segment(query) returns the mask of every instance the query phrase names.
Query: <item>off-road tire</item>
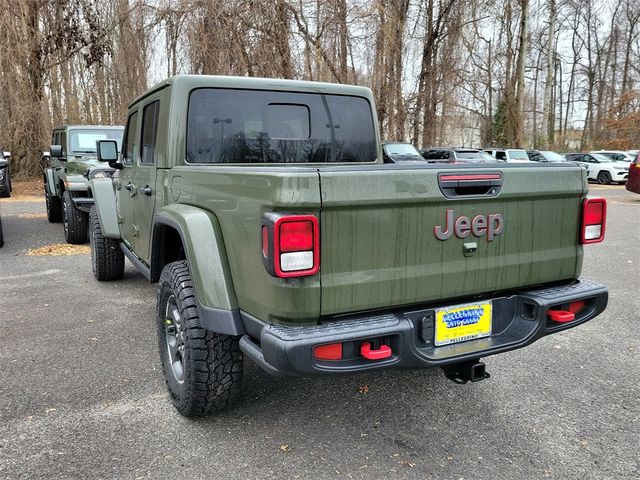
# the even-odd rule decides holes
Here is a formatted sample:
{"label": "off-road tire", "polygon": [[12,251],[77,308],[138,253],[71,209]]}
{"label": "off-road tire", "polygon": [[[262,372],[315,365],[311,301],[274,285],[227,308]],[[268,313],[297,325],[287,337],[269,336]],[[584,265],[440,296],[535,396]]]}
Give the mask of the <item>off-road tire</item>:
{"label": "off-road tire", "polygon": [[[240,394],[243,371],[243,360],[239,345],[239,338],[220,334],[205,330],[200,327],[194,287],[187,261],[176,261],[165,266],[160,277],[157,293],[157,329],[160,357],[167,387],[174,406],[182,416],[199,416],[217,412],[231,405]],[[168,340],[175,339],[173,353]],[[183,373],[181,377],[176,373],[177,369]],[[174,317],[177,312],[179,318]]]}
{"label": "off-road tire", "polygon": [[612,178],[610,173],[606,171],[600,171],[597,176],[597,179],[600,184],[611,184],[612,182]]}
{"label": "off-road tire", "polygon": [[47,213],[47,218],[50,223],[58,223],[62,221],[62,208],[60,198],[56,196],[51,195],[47,192],[45,192],[46,207]]}
{"label": "off-road tire", "polygon": [[118,280],[123,277],[124,269],[124,254],[120,247],[116,239],[106,238],[102,234],[99,220],[95,205],[90,210],[89,218],[90,228],[89,234],[91,250],[92,269],[95,277],[98,281],[109,281]]}
{"label": "off-road tire", "polygon": [[70,244],[82,244],[87,242],[88,232],[88,214],[76,208],[68,191],[64,191],[62,196],[63,216],[63,223],[65,239]]}

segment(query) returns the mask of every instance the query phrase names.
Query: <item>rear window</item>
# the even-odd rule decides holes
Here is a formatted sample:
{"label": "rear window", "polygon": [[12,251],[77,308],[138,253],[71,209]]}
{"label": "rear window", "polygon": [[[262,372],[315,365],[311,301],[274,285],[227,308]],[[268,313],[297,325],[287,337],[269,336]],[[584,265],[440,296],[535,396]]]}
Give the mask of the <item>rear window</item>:
{"label": "rear window", "polygon": [[191,92],[188,110],[187,139],[187,163],[288,163],[371,162],[376,160],[376,146],[375,131],[369,102],[362,97],[250,90],[211,89],[199,89]]}
{"label": "rear window", "polygon": [[511,159],[516,160],[529,160],[529,158],[525,150],[509,150],[509,155]]}

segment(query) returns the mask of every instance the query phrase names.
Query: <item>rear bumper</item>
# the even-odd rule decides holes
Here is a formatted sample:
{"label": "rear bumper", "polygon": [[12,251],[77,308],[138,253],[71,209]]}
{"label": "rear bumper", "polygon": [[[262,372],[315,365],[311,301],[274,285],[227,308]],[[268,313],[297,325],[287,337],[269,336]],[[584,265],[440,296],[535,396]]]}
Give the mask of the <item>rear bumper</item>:
{"label": "rear bumper", "polygon": [[617,181],[627,181],[629,176],[629,171],[615,171],[612,176],[612,180]]}
{"label": "rear bumper", "polygon": [[[297,376],[308,376],[350,373],[390,367],[422,368],[448,365],[472,360],[524,347],[545,336],[582,324],[598,315],[606,308],[609,295],[605,286],[586,280],[550,287],[525,290],[501,297],[489,297],[493,304],[492,336],[444,346],[434,346],[434,329],[435,309],[442,305],[352,316],[328,321],[319,325],[303,327],[291,327],[267,324],[245,314],[243,318],[248,335],[242,337],[240,343],[241,351],[272,375]],[[584,308],[575,314],[575,319],[567,323],[555,323],[547,317],[550,307],[566,309],[570,302],[584,301]],[[391,347],[391,357],[371,361],[360,354],[360,346],[366,342],[377,344],[382,343]],[[341,360],[320,360],[313,357],[314,346],[342,342],[343,355]],[[462,300],[452,304],[469,303]]]}

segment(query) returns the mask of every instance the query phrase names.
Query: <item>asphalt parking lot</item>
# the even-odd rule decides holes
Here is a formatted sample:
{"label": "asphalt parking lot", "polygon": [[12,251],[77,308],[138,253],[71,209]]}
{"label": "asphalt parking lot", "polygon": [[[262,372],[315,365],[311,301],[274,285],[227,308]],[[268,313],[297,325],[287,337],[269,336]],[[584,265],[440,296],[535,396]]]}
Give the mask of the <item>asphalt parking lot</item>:
{"label": "asphalt parking lot", "polygon": [[245,362],[244,395],[237,406],[219,416],[193,420],[179,417],[167,398],[159,365],[154,322],[155,289],[129,264],[123,281],[104,285],[93,280],[88,253],[68,256],[28,256],[27,250],[64,242],[61,224],[48,224],[43,201],[3,201],[0,205],[7,243],[0,251],[0,478],[317,478],[516,479],[640,479],[640,218],[640,197],[619,186],[593,186],[592,195],[605,195],[609,202],[606,243],[586,247],[583,276],[606,284],[610,290],[609,308],[600,317],[578,328],[546,338],[527,348],[486,359],[490,380],[460,387],[447,380],[440,370],[394,371],[340,378],[288,380],[273,379],[249,361]]}

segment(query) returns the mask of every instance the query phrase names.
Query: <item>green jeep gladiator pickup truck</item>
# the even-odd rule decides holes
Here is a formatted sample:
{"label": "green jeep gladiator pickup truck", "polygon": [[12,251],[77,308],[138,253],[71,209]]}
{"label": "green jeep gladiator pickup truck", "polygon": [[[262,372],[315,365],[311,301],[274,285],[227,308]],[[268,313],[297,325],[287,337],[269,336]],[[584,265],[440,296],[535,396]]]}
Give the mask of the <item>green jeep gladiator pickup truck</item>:
{"label": "green jeep gladiator pickup truck", "polygon": [[110,177],[115,170],[98,162],[96,156],[96,141],[101,140],[113,140],[120,144],[124,127],[116,126],[72,125],[53,129],[51,149],[43,153],[41,158],[48,222],[63,222],[65,240],[73,245],[87,242],[88,226],[88,214],[93,202],[92,194],[89,183],[90,178]]}
{"label": "green jeep gladiator pickup truck", "polygon": [[149,90],[130,105],[121,156],[114,142],[98,142],[98,157],[118,170],[112,179],[92,179],[95,202],[89,218],[93,270],[97,280],[117,280],[123,276],[125,255],[151,282],[157,282],[157,332],[163,372],[173,403],[182,415],[202,415],[230,404],[240,391],[243,357],[251,359],[272,375],[300,376],[343,374],[392,367],[443,367],[446,376],[460,384],[488,377],[480,358],[529,345],[540,338],[586,322],[605,310],[608,296],[606,287],[580,278],[584,244],[599,242],[604,238],[606,205],[603,199],[588,199],[584,169],[572,164],[384,164],[372,93],[363,87],[284,80],[203,76],[176,76]]}

